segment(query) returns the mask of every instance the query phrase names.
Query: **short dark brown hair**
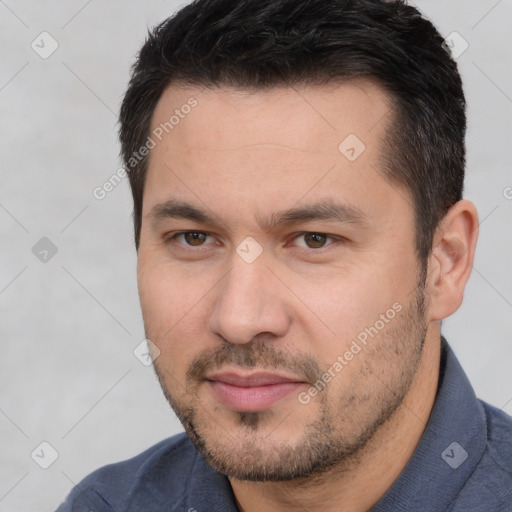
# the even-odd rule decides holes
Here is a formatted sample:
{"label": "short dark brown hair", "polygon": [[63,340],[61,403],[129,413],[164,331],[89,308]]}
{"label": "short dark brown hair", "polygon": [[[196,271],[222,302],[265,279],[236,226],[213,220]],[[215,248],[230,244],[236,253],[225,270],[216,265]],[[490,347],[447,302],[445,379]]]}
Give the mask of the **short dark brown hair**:
{"label": "short dark brown hair", "polygon": [[461,80],[456,64],[449,54],[437,29],[414,8],[399,0],[195,0],[151,31],[133,67],[131,78],[120,112],[120,136],[122,157],[128,172],[134,203],[135,244],[138,249],[141,226],[142,202],[148,157],[134,159],[134,155],[144,146],[150,133],[152,115],[163,92],[171,84],[210,87],[226,86],[250,90],[284,86],[315,85],[358,79],[369,79],[380,85],[392,100],[394,117],[388,128],[382,153],[383,173],[388,180],[406,188],[413,197],[416,223],[416,250],[421,261],[425,262],[431,250],[434,232],[446,211],[462,197],[465,162],[465,102]]}

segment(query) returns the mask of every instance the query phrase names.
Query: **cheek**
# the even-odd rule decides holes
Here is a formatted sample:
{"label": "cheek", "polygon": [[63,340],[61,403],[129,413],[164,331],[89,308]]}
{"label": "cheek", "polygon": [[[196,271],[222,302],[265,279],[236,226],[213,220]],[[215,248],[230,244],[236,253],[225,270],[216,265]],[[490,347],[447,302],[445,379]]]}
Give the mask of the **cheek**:
{"label": "cheek", "polygon": [[363,272],[358,276],[355,271],[352,275],[345,275],[341,279],[329,278],[320,286],[312,288],[305,288],[297,293],[300,298],[304,297],[303,301],[314,311],[322,322],[339,336],[344,332],[349,332],[359,325],[377,308],[382,301],[382,295],[375,286],[375,280]]}
{"label": "cheek", "polygon": [[204,336],[204,326],[205,322],[203,318],[207,292],[210,287],[198,280],[186,277],[186,273],[177,271],[166,265],[151,264],[147,261],[139,261],[138,270],[138,289],[147,337],[160,349],[160,356],[169,370],[175,366],[183,367],[185,361],[193,357],[197,352],[200,341]]}
{"label": "cheek", "polygon": [[187,314],[201,299],[208,289],[206,281],[199,276],[192,275],[190,270],[171,263],[160,250],[139,253],[137,276],[139,295],[144,317],[152,320],[153,326],[172,325]]}
{"label": "cheek", "polygon": [[329,365],[345,352],[359,335],[379,321],[382,315],[393,308],[394,304],[406,304],[407,295],[415,281],[414,276],[397,278],[393,265],[385,268],[381,265],[377,265],[373,268],[356,268],[337,279],[332,277],[323,281],[322,285],[316,283],[310,286],[303,286],[293,289],[306,307],[300,306],[300,324],[308,344],[307,349],[316,354],[323,363]]}

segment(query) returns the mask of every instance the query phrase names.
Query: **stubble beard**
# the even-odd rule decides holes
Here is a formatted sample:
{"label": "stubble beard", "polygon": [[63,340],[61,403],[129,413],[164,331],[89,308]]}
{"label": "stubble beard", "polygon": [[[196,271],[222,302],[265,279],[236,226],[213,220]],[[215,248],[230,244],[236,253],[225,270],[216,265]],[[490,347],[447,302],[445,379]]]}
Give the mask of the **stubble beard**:
{"label": "stubble beard", "polygon": [[[390,326],[369,343],[356,358],[364,357],[358,372],[342,391],[343,397],[330,397],[329,386],[317,395],[315,414],[302,426],[303,434],[290,440],[290,435],[279,438],[279,425],[293,423],[293,411],[287,418],[276,421],[276,413],[271,410],[260,412],[231,412],[233,420],[229,429],[224,428],[198,399],[195,391],[199,381],[198,376],[208,369],[220,368],[223,363],[250,367],[295,370],[306,376],[312,384],[322,372],[316,360],[302,356],[297,358],[276,350],[271,341],[267,343],[253,342],[244,346],[226,343],[218,349],[200,355],[188,371],[186,392],[179,394],[170,391],[185,389],[166,377],[166,371],[155,362],[155,370],[166,398],[195,446],[209,465],[219,472],[235,480],[261,482],[276,482],[300,479],[314,479],[330,471],[344,472],[350,470],[362,450],[377,432],[393,415],[402,403],[410,388],[420,362],[427,330],[425,315],[424,282],[420,279],[415,295]],[[381,387],[377,390],[368,388],[365,384],[370,378]],[[302,405],[297,401],[297,408],[313,406],[313,401],[308,405]]]}

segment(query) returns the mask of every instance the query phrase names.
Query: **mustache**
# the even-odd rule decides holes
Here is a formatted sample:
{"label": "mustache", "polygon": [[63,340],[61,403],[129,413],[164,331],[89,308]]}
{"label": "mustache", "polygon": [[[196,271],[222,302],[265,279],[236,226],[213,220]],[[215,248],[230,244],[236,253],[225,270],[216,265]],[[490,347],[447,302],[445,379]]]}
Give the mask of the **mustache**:
{"label": "mustache", "polygon": [[226,342],[221,346],[205,350],[194,359],[187,372],[186,377],[189,383],[204,380],[207,373],[217,370],[226,365],[231,365],[246,368],[260,368],[266,370],[283,370],[311,384],[317,381],[323,373],[317,361],[311,356],[307,354],[288,353],[276,347],[272,342],[251,342],[244,345],[237,345]]}

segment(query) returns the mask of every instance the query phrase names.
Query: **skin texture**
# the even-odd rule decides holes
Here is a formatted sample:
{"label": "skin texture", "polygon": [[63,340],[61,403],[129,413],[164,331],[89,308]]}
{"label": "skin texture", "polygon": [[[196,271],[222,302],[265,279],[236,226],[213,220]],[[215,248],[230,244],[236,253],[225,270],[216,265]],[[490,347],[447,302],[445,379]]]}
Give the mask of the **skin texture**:
{"label": "skin texture", "polygon": [[[414,211],[409,192],[384,178],[378,152],[392,116],[386,94],[375,84],[367,82],[317,87],[279,88],[253,92],[235,90],[168,87],[157,106],[151,123],[154,130],[193,96],[198,105],[151,149],[143,202],[143,217],[138,260],[138,285],[147,337],[159,348],[154,366],[166,396],[195,444],[212,466],[229,476],[240,511],[327,510],[366,511],[379,500],[405,467],[425,428],[435,397],[439,373],[440,321],[458,308],[472,265],[478,222],[474,205],[463,200],[450,210],[437,231],[431,256],[423,270],[415,252]],[[263,411],[235,410],[221,401],[206,379],[220,369],[247,376],[264,370],[296,379],[294,391]],[[280,212],[316,203],[342,203],[358,215],[341,220],[309,219],[273,226],[268,222]],[[205,211],[213,220],[168,217],[154,213],[170,199],[187,203]],[[337,146],[354,133],[366,148],[354,161],[347,159]],[[306,402],[299,400],[331,368],[327,385]],[[357,353],[352,343],[373,325],[375,331]],[[249,264],[236,249],[244,248],[252,255],[258,246],[262,253]],[[344,360],[341,371],[332,369],[339,356]],[[172,237],[182,231],[200,232],[194,235]]]}

